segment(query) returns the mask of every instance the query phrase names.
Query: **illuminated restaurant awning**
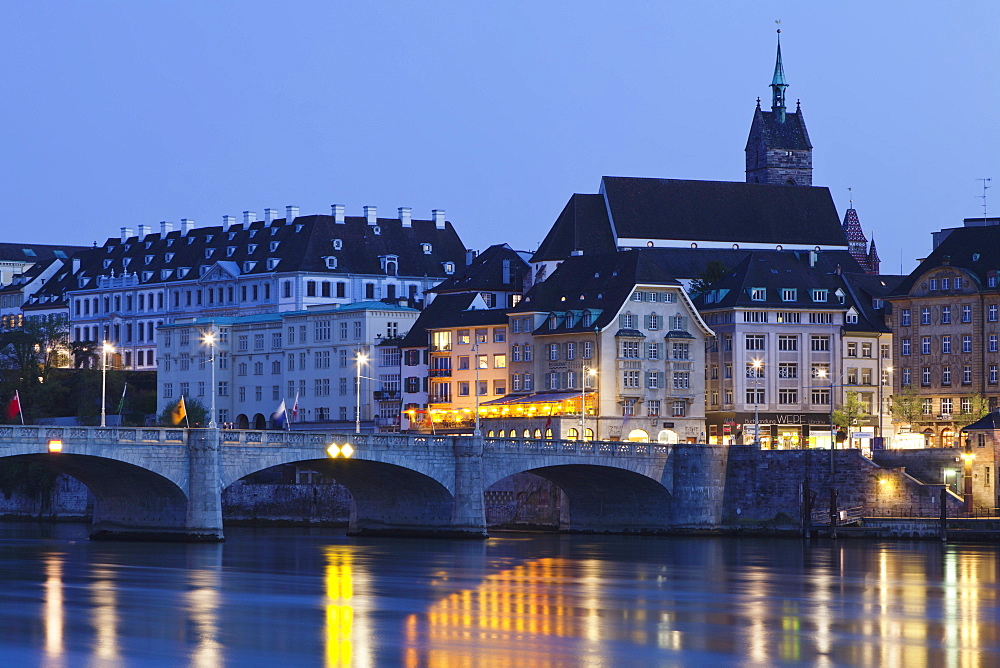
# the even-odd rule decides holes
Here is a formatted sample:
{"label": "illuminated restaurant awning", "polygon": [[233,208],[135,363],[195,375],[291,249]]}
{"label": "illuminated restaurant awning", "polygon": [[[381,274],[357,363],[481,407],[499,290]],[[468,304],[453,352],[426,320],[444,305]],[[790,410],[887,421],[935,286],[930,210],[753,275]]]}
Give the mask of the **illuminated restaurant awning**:
{"label": "illuminated restaurant awning", "polygon": [[[527,395],[509,395],[496,399],[480,403],[481,406],[494,405],[534,404],[535,403],[560,403],[569,400],[579,400],[582,392],[576,391],[570,392],[554,392],[538,393]],[[593,394],[594,390],[589,390],[587,394]]]}

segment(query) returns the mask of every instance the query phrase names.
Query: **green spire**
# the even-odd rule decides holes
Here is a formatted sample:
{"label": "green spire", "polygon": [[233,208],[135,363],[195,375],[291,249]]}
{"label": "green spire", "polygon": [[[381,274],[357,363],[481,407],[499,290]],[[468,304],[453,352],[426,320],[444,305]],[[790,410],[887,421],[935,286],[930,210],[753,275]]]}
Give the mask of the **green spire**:
{"label": "green spire", "polygon": [[783,123],[785,120],[785,90],[788,86],[785,77],[783,67],[780,44],[780,29],[778,29],[777,57],[771,86],[772,90],[772,112],[775,113],[777,120]]}

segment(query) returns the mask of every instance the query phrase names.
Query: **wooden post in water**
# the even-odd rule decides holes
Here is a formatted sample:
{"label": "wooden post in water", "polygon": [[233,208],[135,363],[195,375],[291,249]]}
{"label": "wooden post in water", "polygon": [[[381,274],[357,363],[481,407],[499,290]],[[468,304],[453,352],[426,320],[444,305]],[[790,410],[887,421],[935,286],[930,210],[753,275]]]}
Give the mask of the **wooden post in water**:
{"label": "wooden post in water", "polygon": [[808,541],[811,536],[812,497],[808,479],[805,479],[801,485],[801,516],[803,537]]}
{"label": "wooden post in water", "polygon": [[838,508],[838,492],[835,488],[831,488],[830,493],[830,507],[831,529],[831,538],[836,539],[837,537],[837,526],[839,517]]}

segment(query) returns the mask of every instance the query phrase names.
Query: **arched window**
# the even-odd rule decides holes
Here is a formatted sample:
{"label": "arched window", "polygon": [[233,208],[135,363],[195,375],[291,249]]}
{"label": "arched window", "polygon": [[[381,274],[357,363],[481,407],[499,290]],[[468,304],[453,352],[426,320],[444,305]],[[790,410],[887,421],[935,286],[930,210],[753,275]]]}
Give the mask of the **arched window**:
{"label": "arched window", "polygon": [[500,430],[498,433],[498,438],[504,438],[505,436],[505,430]]}
{"label": "arched window", "polygon": [[529,429],[524,429],[523,432],[523,438],[527,439],[531,437],[531,433]]}
{"label": "arched window", "polygon": [[795,180],[793,179],[789,179],[786,181],[786,185],[795,186],[796,184]]}
{"label": "arched window", "polygon": [[545,430],[545,439],[550,440],[553,438],[553,432],[551,428],[549,428]]}
{"label": "arched window", "polygon": [[593,429],[587,428],[584,432],[584,440],[591,441],[595,440],[594,439],[594,433]]}
{"label": "arched window", "polygon": [[570,428],[567,433],[566,438],[568,440],[576,440],[579,438],[579,434],[578,430],[574,428]]}
{"label": "arched window", "polygon": [[637,442],[649,442],[649,437],[648,433],[644,430],[640,429],[634,429],[629,432],[627,439],[628,441]]}
{"label": "arched window", "polygon": [[535,429],[533,434],[535,439],[541,439],[542,435],[542,433],[540,429]]}
{"label": "arched window", "polygon": [[488,431],[487,436],[488,438],[492,438],[495,436],[495,432],[493,430],[489,430],[491,431]]}

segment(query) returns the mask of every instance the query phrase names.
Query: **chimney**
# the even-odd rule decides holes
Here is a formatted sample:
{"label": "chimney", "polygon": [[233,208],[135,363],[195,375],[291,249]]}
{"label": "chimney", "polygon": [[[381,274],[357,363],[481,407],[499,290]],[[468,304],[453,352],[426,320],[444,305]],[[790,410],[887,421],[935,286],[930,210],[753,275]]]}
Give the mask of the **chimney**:
{"label": "chimney", "polygon": [[249,227],[249,224],[254,222],[257,220],[256,213],[251,211],[243,211],[243,217],[244,225]]}
{"label": "chimney", "polygon": [[466,262],[465,260],[466,266],[471,265],[474,260],[477,256],[477,251],[470,249],[466,249]]}
{"label": "chimney", "polygon": [[223,232],[229,232],[231,227],[236,224],[237,220],[235,216],[229,215],[223,215]]}
{"label": "chimney", "polygon": [[815,251],[809,251],[809,267],[815,267],[818,257],[818,253]]}
{"label": "chimney", "polygon": [[272,208],[264,208],[264,219],[265,223],[270,224],[279,217],[278,209]]}
{"label": "chimney", "polygon": [[81,267],[81,259],[75,255],[72,259],[72,273],[75,274],[79,272]]}
{"label": "chimney", "polygon": [[407,228],[411,228],[412,213],[412,209],[409,207],[398,207],[398,213],[399,219],[402,223],[402,227]]}
{"label": "chimney", "polygon": [[441,209],[432,209],[432,215],[435,223],[436,229],[445,229],[445,210]]}
{"label": "chimney", "polygon": [[140,224],[138,227],[138,236],[139,240],[143,240],[146,235],[150,234],[152,229],[150,225],[144,225]]}
{"label": "chimney", "polygon": [[367,224],[372,225],[377,225],[377,217],[376,206],[364,206],[363,208]]}
{"label": "chimney", "polygon": [[128,240],[129,238],[133,236],[133,229],[129,227],[121,227],[121,241],[124,242]]}
{"label": "chimney", "polygon": [[286,224],[291,224],[299,215],[299,207],[291,205],[285,206],[286,210],[285,218]]}
{"label": "chimney", "polygon": [[173,231],[173,223],[166,221],[160,221],[161,235],[161,239],[166,237],[169,233]]}
{"label": "chimney", "polygon": [[182,218],[180,222],[181,230],[181,235],[186,236],[190,231],[194,229],[195,224],[193,220],[191,219]]}
{"label": "chimney", "polygon": [[345,224],[345,205],[339,204],[335,204],[331,206],[332,214],[335,220],[336,224]]}

